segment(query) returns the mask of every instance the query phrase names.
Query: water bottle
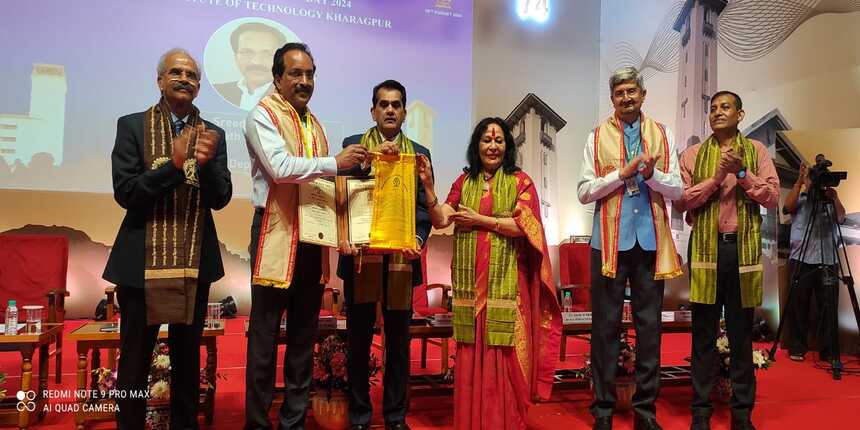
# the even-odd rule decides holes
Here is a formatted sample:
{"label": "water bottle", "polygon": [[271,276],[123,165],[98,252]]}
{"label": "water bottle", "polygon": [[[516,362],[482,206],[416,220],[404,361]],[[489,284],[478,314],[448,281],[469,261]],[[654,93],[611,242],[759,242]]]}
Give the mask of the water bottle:
{"label": "water bottle", "polygon": [[17,335],[18,313],[15,300],[9,300],[5,316],[5,335]]}
{"label": "water bottle", "polygon": [[567,290],[563,299],[563,312],[572,312],[573,310],[572,300],[571,293]]}

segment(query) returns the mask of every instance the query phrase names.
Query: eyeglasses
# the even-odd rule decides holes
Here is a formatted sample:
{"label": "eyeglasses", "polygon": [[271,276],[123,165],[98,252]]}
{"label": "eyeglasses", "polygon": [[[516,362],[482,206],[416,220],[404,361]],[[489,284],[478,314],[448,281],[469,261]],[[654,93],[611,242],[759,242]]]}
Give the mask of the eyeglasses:
{"label": "eyeglasses", "polygon": [[190,70],[186,70],[174,68],[167,71],[166,74],[168,77],[174,80],[185,78],[185,79],[196,82],[199,81],[199,77],[196,71]]}

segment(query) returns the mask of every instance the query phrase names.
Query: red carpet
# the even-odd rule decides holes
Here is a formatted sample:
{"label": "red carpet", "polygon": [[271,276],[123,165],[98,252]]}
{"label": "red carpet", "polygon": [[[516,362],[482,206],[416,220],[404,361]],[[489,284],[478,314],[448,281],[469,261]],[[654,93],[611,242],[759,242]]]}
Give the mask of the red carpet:
{"label": "red carpet", "polygon": [[[855,429],[860,427],[860,376],[844,375],[842,381],[834,381],[827,372],[815,368],[810,356],[802,363],[791,362],[783,351],[770,369],[758,372],[758,398],[753,420],[758,429]],[[237,319],[228,321],[227,333],[218,342],[219,373],[224,377],[218,383],[216,402],[215,423],[207,428],[215,430],[240,430],[243,424],[245,339],[242,333],[243,321]],[[590,393],[580,390],[556,390],[551,400],[532,408],[529,417],[530,429],[589,429],[592,421],[588,411]],[[450,397],[413,396],[408,420],[413,429],[452,428],[453,403]],[[666,430],[689,428],[690,387],[663,388],[658,405],[658,418]],[[689,353],[689,334],[672,334],[664,336],[663,364],[680,364]],[[5,387],[10,395],[14,395],[20,383],[20,355],[8,352],[0,355],[0,371],[9,374]],[[56,386],[51,378],[50,389],[73,389],[75,384],[75,344],[65,339],[64,350],[64,374],[62,386]],[[429,346],[428,369],[420,369],[418,341],[413,343],[413,373],[438,372],[440,368],[439,348]],[[74,429],[74,420],[72,414],[52,412],[35,429]],[[587,342],[570,338],[568,348],[568,359],[559,367],[579,367],[587,347]],[[726,405],[718,405],[712,423],[712,429],[729,429],[729,412]],[[632,414],[615,414],[615,429],[632,429]],[[375,388],[374,399],[377,409],[374,424],[382,425],[382,418],[379,414],[381,391]],[[856,369],[860,367],[855,357],[843,357],[848,367]],[[93,429],[115,429],[114,423],[101,423],[88,426]],[[69,320],[66,331],[71,331],[83,322]],[[308,429],[316,429],[313,419],[308,418]]]}

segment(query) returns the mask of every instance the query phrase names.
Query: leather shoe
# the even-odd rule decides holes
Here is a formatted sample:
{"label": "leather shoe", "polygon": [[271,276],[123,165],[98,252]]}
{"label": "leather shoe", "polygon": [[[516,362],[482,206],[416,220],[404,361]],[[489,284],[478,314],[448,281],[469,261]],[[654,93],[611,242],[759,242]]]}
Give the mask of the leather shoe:
{"label": "leather shoe", "polygon": [[698,415],[694,415],[692,419],[692,424],[691,422],[690,430],[710,430],[710,416]]}
{"label": "leather shoe", "polygon": [[612,416],[602,416],[604,417],[599,417],[595,419],[593,426],[593,430],[612,430]]}
{"label": "leather shoe", "polygon": [[745,419],[732,419],[731,426],[731,430],[756,430],[749,418]]}
{"label": "leather shoe", "polygon": [[401,420],[403,421],[398,421],[386,422],[385,427],[386,430],[410,430],[410,427],[407,425],[405,420]]}
{"label": "leather shoe", "polygon": [[351,425],[350,428],[352,430],[368,430],[370,429],[370,425],[368,424],[353,424],[355,425]]}
{"label": "leather shoe", "polygon": [[662,428],[657,422],[656,418],[647,418],[636,415],[634,419],[634,430],[662,430]]}

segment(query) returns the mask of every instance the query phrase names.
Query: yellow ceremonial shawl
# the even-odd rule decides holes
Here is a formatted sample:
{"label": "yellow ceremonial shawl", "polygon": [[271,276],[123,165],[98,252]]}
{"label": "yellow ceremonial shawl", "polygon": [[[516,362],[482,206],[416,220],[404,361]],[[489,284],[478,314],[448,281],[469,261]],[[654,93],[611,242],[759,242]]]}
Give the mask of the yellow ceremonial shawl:
{"label": "yellow ceremonial shawl", "polygon": [[[669,220],[663,196],[655,192],[649,193],[657,249],[655,275],[656,280],[673,278],[681,275],[682,271],[669,225]],[[594,131],[594,167],[597,175],[605,176],[611,172],[622,168],[626,159],[626,149],[624,143],[623,125],[620,118],[614,116],[601,123]],[[601,229],[602,261],[601,271],[604,276],[614,278],[617,271],[618,238],[623,196],[625,187],[621,186],[599,201]],[[643,153],[661,154],[655,168],[668,173],[670,157],[668,141],[663,125],[642,114],[640,120],[640,133]]]}
{"label": "yellow ceremonial shawl", "polygon": [[[299,184],[274,183],[270,185],[265,211],[263,216],[256,260],[253,267],[252,284],[284,288],[289,288],[294,271],[296,249],[299,241],[298,210]],[[277,92],[263,98],[258,104],[266,111],[285,143],[285,148],[289,154],[299,157],[319,157],[328,155],[328,144],[323,130],[317,118],[307,110],[304,118]],[[327,283],[329,278],[329,260],[327,248],[323,248],[321,265],[323,269],[320,283]]]}

